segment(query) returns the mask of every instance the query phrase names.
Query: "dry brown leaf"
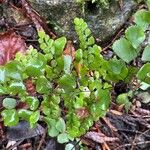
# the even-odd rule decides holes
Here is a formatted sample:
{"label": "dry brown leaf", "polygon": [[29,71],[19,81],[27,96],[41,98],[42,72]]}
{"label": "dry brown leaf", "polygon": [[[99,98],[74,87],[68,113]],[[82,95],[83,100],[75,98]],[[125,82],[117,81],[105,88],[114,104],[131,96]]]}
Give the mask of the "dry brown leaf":
{"label": "dry brown leaf", "polygon": [[68,41],[63,53],[64,55],[68,55],[72,56],[73,61],[75,57],[75,49],[72,43],[72,41]]}
{"label": "dry brown leaf", "polygon": [[80,108],[76,109],[76,113],[78,117],[82,119],[88,117],[89,115],[89,114],[88,110],[84,107],[82,108]]}
{"label": "dry brown leaf", "polygon": [[25,53],[26,49],[26,45],[24,40],[18,35],[13,31],[8,31],[2,34],[0,34],[0,65],[4,65],[5,64],[11,60],[14,59],[16,53],[19,51],[23,53]]}
{"label": "dry brown leaf", "polygon": [[36,88],[34,84],[32,79],[30,78],[24,81],[25,83],[27,93],[31,96],[36,96]]}

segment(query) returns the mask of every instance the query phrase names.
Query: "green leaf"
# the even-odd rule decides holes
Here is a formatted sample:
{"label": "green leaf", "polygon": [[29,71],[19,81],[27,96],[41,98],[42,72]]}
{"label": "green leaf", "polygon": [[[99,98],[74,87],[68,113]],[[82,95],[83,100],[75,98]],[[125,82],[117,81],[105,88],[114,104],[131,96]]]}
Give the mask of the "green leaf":
{"label": "green leaf", "polygon": [[46,46],[47,47],[46,43],[42,43],[41,42],[40,47],[45,53]]}
{"label": "green leaf", "polygon": [[96,42],[95,41],[94,37],[90,36],[92,37],[88,38],[88,45],[92,45]]}
{"label": "green leaf", "polygon": [[116,102],[120,105],[124,104],[125,105],[125,109],[127,113],[129,109],[132,104],[129,100],[128,95],[128,93],[124,93],[119,95],[118,96],[116,100]]}
{"label": "green leaf", "polygon": [[150,45],[147,45],[144,50],[142,55],[142,59],[141,57],[142,61],[150,61]]}
{"label": "green leaf", "polygon": [[39,38],[42,38],[42,40],[45,36],[46,35],[44,31],[38,31],[38,34]]}
{"label": "green leaf", "polygon": [[81,23],[80,19],[76,17],[74,20],[74,23],[77,25]]}
{"label": "green leaf", "polygon": [[49,93],[51,90],[52,86],[50,82],[43,76],[40,76],[37,81],[36,84],[36,88],[37,92],[42,94],[47,93]]}
{"label": "green leaf", "polygon": [[50,119],[52,118],[45,117],[44,119],[48,126],[48,135],[52,137],[56,137],[59,133],[60,132],[56,129],[55,125],[56,127],[56,120],[54,119]]}
{"label": "green leaf", "polygon": [[37,109],[39,105],[39,100],[35,97],[29,96],[31,97],[27,97],[26,100],[27,104],[29,105],[31,110],[33,110],[33,111]]}
{"label": "green leaf", "polygon": [[71,71],[72,57],[69,55],[64,55],[64,71],[66,74],[70,74],[71,72]]}
{"label": "green leaf", "polygon": [[36,111],[32,113],[29,119],[30,123],[30,127],[33,128],[37,125],[36,124],[38,121],[40,117],[40,112],[38,111]]}
{"label": "green leaf", "polygon": [[51,137],[56,137],[59,133],[59,131],[54,127],[50,127],[52,128],[48,128],[48,135]]}
{"label": "green leaf", "polygon": [[88,97],[86,98],[90,97],[91,92],[88,87],[86,87],[80,86],[80,90],[82,91],[83,97]]}
{"label": "green leaf", "polygon": [[125,104],[129,102],[128,93],[124,93],[119,95],[118,96],[116,100],[116,102],[120,105]]}
{"label": "green leaf", "polygon": [[142,28],[144,30],[146,30],[148,27],[150,23],[150,12],[146,10],[142,9],[142,10],[137,11],[134,16],[135,20],[134,20],[136,24]]}
{"label": "green leaf", "polygon": [[52,79],[54,75],[53,70],[53,68],[47,65],[45,69],[46,73],[46,77],[49,79]]}
{"label": "green leaf", "polygon": [[146,63],[148,64],[144,64],[140,69],[137,74],[137,78],[142,81],[146,83],[150,84],[150,63]]}
{"label": "green leaf", "polygon": [[75,108],[79,108],[83,107],[84,102],[83,97],[76,97],[76,101],[74,102],[74,106]]}
{"label": "green leaf", "polygon": [[57,137],[57,142],[62,144],[65,143],[69,142],[69,139],[67,133],[62,133],[63,134],[59,134]]}
{"label": "green leaf", "polygon": [[12,98],[6,98],[4,99],[3,100],[3,107],[5,107],[7,109],[11,109],[15,108],[17,103],[16,104],[16,99]]}
{"label": "green leaf", "polygon": [[6,78],[6,72],[4,67],[0,66],[0,83],[4,83]]}
{"label": "green leaf", "polygon": [[62,55],[64,49],[67,41],[65,37],[63,37],[56,39],[54,42],[55,50],[55,54],[58,56]]}
{"label": "green leaf", "polygon": [[65,150],[75,150],[75,146],[72,144],[70,143],[65,146]]}
{"label": "green leaf", "polygon": [[7,78],[9,78],[17,80],[22,80],[22,72],[23,68],[21,66],[20,62],[14,60],[10,62],[5,65],[6,73]]}
{"label": "green leaf", "polygon": [[132,78],[132,77],[136,75],[138,71],[138,68],[136,67],[131,66],[129,67],[128,68],[128,74],[125,79],[124,81],[127,83],[131,82]]}
{"label": "green leaf", "polygon": [[11,92],[9,93],[17,94],[18,92],[18,94],[26,91],[26,88],[22,81],[15,81],[11,82],[8,88],[8,90]]}
{"label": "green leaf", "polygon": [[1,114],[4,120],[4,125],[7,126],[11,126],[9,127],[13,126],[16,126],[18,124],[19,120],[18,114],[17,113],[15,109],[11,109],[7,110],[8,109],[4,110],[1,112]]}
{"label": "green leaf", "polygon": [[91,30],[87,28],[85,31],[86,38],[87,37],[91,35]]}
{"label": "green leaf", "polygon": [[53,94],[51,98],[52,102],[56,104],[59,104],[60,102],[60,96],[57,96]]}
{"label": "green leaf", "polygon": [[59,84],[64,90],[68,91],[72,91],[74,88],[75,90],[76,84],[75,78],[71,75],[67,74],[65,75],[64,75],[60,78],[58,84],[59,82]]}
{"label": "green leaf", "polygon": [[53,68],[57,66],[57,61],[53,59],[51,62],[51,65]]}
{"label": "green leaf", "polygon": [[78,137],[80,132],[79,131],[79,127],[80,127],[82,123],[75,113],[71,113],[67,115],[67,133],[68,133],[70,137],[75,138],[73,137]]}
{"label": "green leaf", "polygon": [[19,117],[28,121],[30,121],[30,117],[32,113],[33,112],[25,109],[21,109],[18,111],[18,115]]}
{"label": "green leaf", "polygon": [[67,129],[67,131],[69,135],[70,136],[74,138],[79,136],[80,132],[79,129],[80,128],[75,126],[71,127],[69,126]]}
{"label": "green leaf", "polygon": [[118,81],[123,80],[127,77],[128,73],[128,70],[124,62],[120,60],[114,59],[112,59],[108,61],[107,68],[107,73],[106,80]]}
{"label": "green leaf", "polygon": [[[57,64],[57,67],[54,69],[57,69],[59,75],[61,71],[63,71],[65,66],[63,65],[66,65],[66,70],[67,68],[69,72],[69,66],[70,62],[68,62],[68,65],[67,62],[64,62],[68,59],[64,60],[64,57],[62,56],[60,57],[59,56],[56,60]],[[70,61],[72,60],[68,60]],[[67,63],[65,64],[63,63]]]}
{"label": "green leaf", "polygon": [[149,11],[150,9],[150,0],[146,0],[146,4],[147,4]]}
{"label": "green leaf", "polygon": [[45,68],[46,64],[46,58],[44,57],[45,56],[39,53],[37,58],[33,58],[29,60],[31,61],[27,62],[29,63],[25,65],[27,66],[26,69],[27,75],[30,76],[37,77],[43,74],[43,69]]}
{"label": "green leaf", "polygon": [[[50,108],[44,105],[42,106],[42,111],[43,111],[43,113],[46,115],[49,116],[51,115],[51,110],[49,109]],[[42,103],[43,104],[43,103]]]}
{"label": "green leaf", "polygon": [[0,94],[7,94],[8,91],[7,88],[0,84]]}
{"label": "green leaf", "polygon": [[82,49],[78,49],[75,53],[75,58],[77,62],[80,62],[81,61],[83,57],[83,53]]}
{"label": "green leaf", "polygon": [[110,91],[108,89],[102,90],[104,89],[99,89],[97,92],[97,99],[99,99],[98,103],[97,101],[97,106],[98,106],[100,110],[107,111],[108,107],[109,109],[110,101]]}
{"label": "green leaf", "polygon": [[113,48],[112,46],[114,52],[122,59],[126,62],[128,63],[130,62],[138,56],[138,50],[134,48],[133,47],[129,41],[124,38],[122,38],[118,40],[113,44]]}
{"label": "green leaf", "polygon": [[141,43],[145,40],[145,33],[144,32],[140,27],[136,26],[132,26],[128,28],[127,29],[125,32],[126,37],[131,43],[134,48],[138,48]]}
{"label": "green leaf", "polygon": [[141,82],[140,85],[141,85],[140,88],[141,89],[144,91],[146,91],[150,86],[150,84],[144,83],[146,82]]}
{"label": "green leaf", "polygon": [[65,122],[62,118],[58,118],[60,119],[56,122],[56,129],[60,132],[64,132],[66,130],[66,126]]}

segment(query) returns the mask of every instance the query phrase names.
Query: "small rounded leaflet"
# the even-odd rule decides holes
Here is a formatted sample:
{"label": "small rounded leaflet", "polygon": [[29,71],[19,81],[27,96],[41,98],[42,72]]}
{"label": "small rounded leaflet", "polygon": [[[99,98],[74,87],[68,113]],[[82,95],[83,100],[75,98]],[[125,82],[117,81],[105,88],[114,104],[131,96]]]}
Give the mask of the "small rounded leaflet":
{"label": "small rounded leaflet", "polygon": [[3,99],[3,107],[5,107],[7,109],[12,109],[16,107],[17,103],[15,99],[13,98],[7,98]]}

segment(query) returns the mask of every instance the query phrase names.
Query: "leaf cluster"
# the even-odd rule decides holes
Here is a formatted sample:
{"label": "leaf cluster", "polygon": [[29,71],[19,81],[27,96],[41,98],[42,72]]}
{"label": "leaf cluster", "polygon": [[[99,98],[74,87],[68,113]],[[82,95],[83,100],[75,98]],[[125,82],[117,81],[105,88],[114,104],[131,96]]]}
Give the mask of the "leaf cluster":
{"label": "leaf cluster", "polygon": [[[150,68],[150,62],[149,64],[150,58],[150,45],[149,43],[145,46],[144,51],[142,45],[143,43],[146,39],[146,33],[148,28],[150,24],[150,11],[145,9],[143,9],[138,11],[137,11],[134,16],[134,25],[131,26],[127,28],[125,32],[125,36],[120,38],[119,40],[115,41],[112,47],[117,56],[127,63],[129,64],[138,57],[139,57],[142,52],[142,56],[141,59],[143,62],[143,63],[147,62],[147,63],[143,65],[140,69],[137,74],[137,78],[141,81],[150,84],[149,72]],[[146,2],[149,3],[149,1]]]}
{"label": "leaf cluster", "polygon": [[[67,142],[73,138],[78,137],[86,133],[86,132],[93,124],[96,121],[101,117],[105,115],[109,107],[110,101],[110,94],[111,86],[109,83],[109,79],[116,75],[115,81],[117,81],[124,78],[121,72],[123,69],[126,73],[126,67],[124,63],[117,59],[111,60],[113,62],[106,61],[100,53],[101,49],[95,42],[90,30],[87,26],[83,19],[76,18],[74,21],[77,34],[79,35],[80,45],[79,49],[75,52],[75,56],[67,55],[64,54],[64,50],[66,46],[67,41],[65,37],[61,37],[55,40],[52,39],[42,31],[38,32],[39,37],[38,42],[39,42],[41,51],[38,51],[31,46],[26,52],[26,55],[19,52],[16,54],[15,59],[0,67],[0,95],[10,95],[3,100],[3,107],[5,108],[1,113],[5,126],[16,126],[20,119],[27,120],[30,124],[31,128],[34,128],[39,120],[44,121],[48,127],[48,134],[52,137],[57,137],[58,142],[63,143]],[[28,92],[28,87],[25,82],[29,80],[31,81],[35,88],[35,92],[33,95]],[[26,107],[20,108],[15,108],[20,102],[24,103]],[[118,63],[122,65],[119,69],[115,68]],[[112,63],[113,69],[109,68],[109,63]]]}

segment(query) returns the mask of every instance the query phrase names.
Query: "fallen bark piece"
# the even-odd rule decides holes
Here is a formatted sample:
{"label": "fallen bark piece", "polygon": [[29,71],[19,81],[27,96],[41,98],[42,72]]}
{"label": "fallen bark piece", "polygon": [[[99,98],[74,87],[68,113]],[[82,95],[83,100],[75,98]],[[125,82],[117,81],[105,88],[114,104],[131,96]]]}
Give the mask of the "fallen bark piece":
{"label": "fallen bark piece", "polygon": [[98,143],[112,142],[120,140],[118,138],[114,137],[108,137],[103,134],[104,133],[91,132],[87,132],[85,136],[85,137],[94,141]]}

